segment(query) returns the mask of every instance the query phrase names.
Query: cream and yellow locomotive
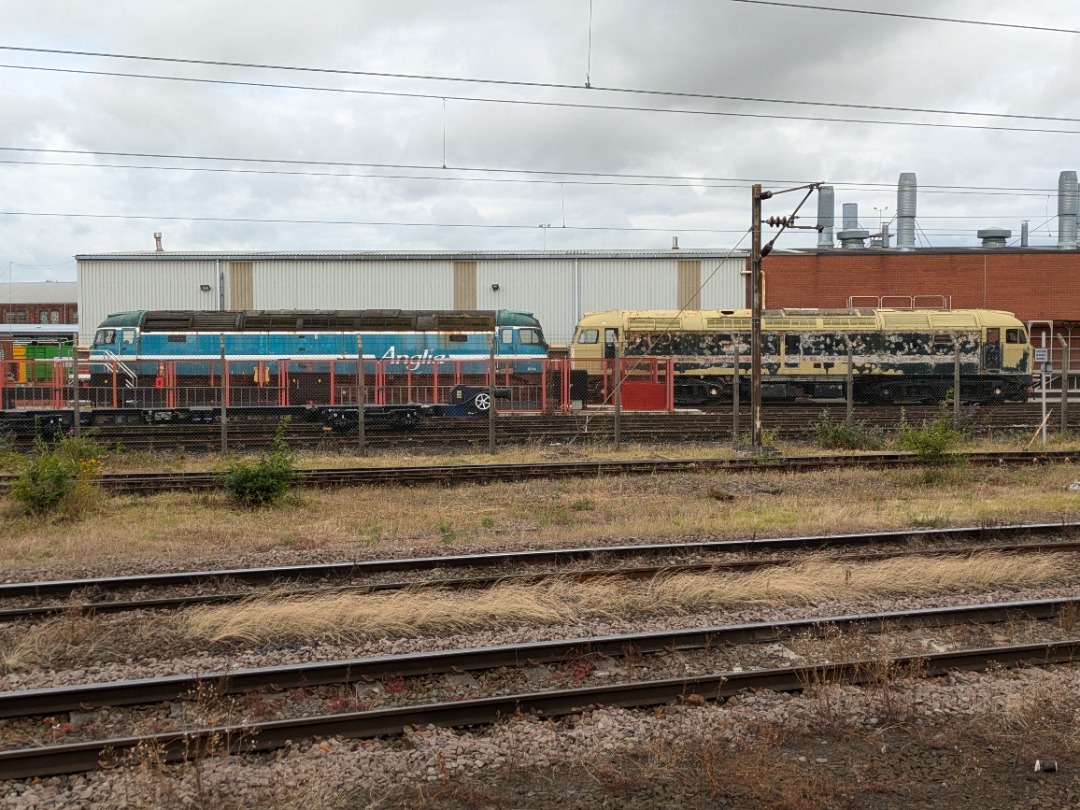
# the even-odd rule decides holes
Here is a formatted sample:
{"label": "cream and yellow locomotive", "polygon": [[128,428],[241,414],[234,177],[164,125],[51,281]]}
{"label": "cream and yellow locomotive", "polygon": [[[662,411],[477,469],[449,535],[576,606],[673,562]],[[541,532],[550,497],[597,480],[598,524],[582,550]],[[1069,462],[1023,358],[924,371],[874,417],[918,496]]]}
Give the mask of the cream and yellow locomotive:
{"label": "cream and yellow locomotive", "polygon": [[[762,400],[780,402],[844,398],[850,381],[854,402],[869,404],[941,402],[952,396],[959,362],[960,397],[963,402],[1026,402],[1032,385],[1032,353],[1027,329],[1012,313],[994,310],[917,310],[856,308],[852,309],[785,309],[764,311],[761,326]],[[591,382],[610,374],[611,362],[622,356],[624,370],[637,358],[670,358],[674,375],[675,404],[690,405],[732,400],[735,379],[739,380],[740,396],[749,396],[751,360],[751,310],[612,310],[588,313],[578,322],[570,352],[573,370],[587,372]]]}

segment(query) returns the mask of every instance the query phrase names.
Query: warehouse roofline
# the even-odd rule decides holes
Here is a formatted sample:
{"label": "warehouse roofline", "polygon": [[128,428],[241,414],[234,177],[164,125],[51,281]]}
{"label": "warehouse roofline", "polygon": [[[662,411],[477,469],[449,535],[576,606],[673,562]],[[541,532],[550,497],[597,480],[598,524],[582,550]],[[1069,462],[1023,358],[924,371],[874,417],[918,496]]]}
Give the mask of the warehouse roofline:
{"label": "warehouse roofline", "polygon": [[593,259],[671,259],[682,260],[746,258],[748,251],[733,251],[726,249],[679,249],[660,250],[592,250],[476,251],[300,251],[280,252],[236,251],[157,251],[123,252],[75,255],[76,261],[197,261],[216,260],[239,261],[407,261],[430,260],[457,261]]}
{"label": "warehouse roofline", "polygon": [[769,253],[769,257],[784,256],[804,256],[808,255],[853,257],[870,255],[881,256],[940,255],[1003,254],[1017,255],[1034,254],[1061,255],[1074,254],[1078,251],[1063,250],[1056,246],[1000,247],[969,246],[923,247],[909,249],[870,247],[852,249],[834,248],[799,248],[782,250],[777,249]]}

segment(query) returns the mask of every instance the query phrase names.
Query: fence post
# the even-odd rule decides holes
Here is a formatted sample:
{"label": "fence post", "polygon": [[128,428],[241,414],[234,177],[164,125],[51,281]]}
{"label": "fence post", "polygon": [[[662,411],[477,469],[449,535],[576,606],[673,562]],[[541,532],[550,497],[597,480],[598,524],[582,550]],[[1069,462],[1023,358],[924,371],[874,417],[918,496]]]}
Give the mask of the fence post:
{"label": "fence post", "polygon": [[222,454],[227,453],[227,428],[226,403],[227,383],[226,362],[225,339],[224,333],[219,333],[219,339],[221,370],[220,381],[221,379],[220,406],[220,449]]}
{"label": "fence post", "polygon": [[1068,342],[1059,334],[1057,336],[1062,348],[1061,373],[1060,416],[1060,429],[1063,436],[1068,431],[1068,400],[1070,369],[1070,347]]}
{"label": "fence post", "polygon": [[72,351],[72,375],[73,397],[73,434],[76,438],[80,436],[81,408],[81,383],[79,375],[79,350],[77,346],[73,346]]}
{"label": "fence post", "polygon": [[853,420],[854,392],[853,344],[850,335],[845,335],[845,339],[847,346],[847,362],[846,409],[845,422],[846,426],[850,427]]}
{"label": "fence post", "polygon": [[615,346],[614,372],[613,383],[614,413],[613,441],[615,450],[620,449],[621,441],[621,401],[623,370],[622,363],[623,353],[621,340]]}
{"label": "fence post", "polygon": [[357,398],[358,420],[358,452],[361,457],[366,456],[365,414],[366,386],[362,337],[358,333],[357,338]]}
{"label": "fence post", "polygon": [[954,347],[953,413],[953,426],[958,428],[960,424],[961,412],[961,353],[960,340],[958,335],[954,333],[952,336]]}
{"label": "fence post", "polygon": [[488,431],[489,445],[489,454],[494,455],[496,451],[495,410],[496,343],[497,337],[497,333],[491,337],[490,347],[489,368],[488,382],[489,386]]}
{"label": "fence post", "polygon": [[733,364],[732,387],[733,410],[732,411],[732,437],[733,447],[738,450],[740,443],[739,433],[740,427],[740,359],[737,340],[733,339]]}

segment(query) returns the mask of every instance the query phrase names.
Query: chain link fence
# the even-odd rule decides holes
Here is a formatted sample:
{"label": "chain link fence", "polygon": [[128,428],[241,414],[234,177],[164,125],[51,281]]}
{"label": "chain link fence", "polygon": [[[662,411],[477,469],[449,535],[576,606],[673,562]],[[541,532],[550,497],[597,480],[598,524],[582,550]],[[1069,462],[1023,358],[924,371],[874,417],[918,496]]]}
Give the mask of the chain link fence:
{"label": "chain link fence", "polygon": [[[763,337],[760,380],[753,377],[748,335],[691,347],[685,340],[650,346],[646,355],[640,343],[612,341],[591,357],[556,351],[525,357],[501,353],[497,339],[487,340],[487,353],[451,359],[430,354],[379,356],[354,335],[338,334],[339,352],[273,356],[259,335],[227,336],[203,333],[197,356],[132,356],[77,350],[77,357],[25,357],[0,361],[0,432],[10,447],[92,429],[105,440],[132,449],[178,448],[206,452],[262,451],[282,429],[288,442],[298,448],[358,453],[382,446],[451,453],[464,446],[493,453],[508,444],[693,440],[745,445],[753,442],[754,399],[769,422],[809,428],[823,416],[849,423],[867,408],[916,406],[945,407],[958,421],[971,405],[1028,400],[1023,375],[999,375],[1001,348],[983,342],[976,332],[929,335],[920,343],[887,353],[841,334],[767,335]],[[1057,356],[1058,366],[1035,375],[1040,382],[1057,379],[1061,430],[1067,430],[1069,401],[1059,393],[1072,390],[1076,379],[1066,350]]]}

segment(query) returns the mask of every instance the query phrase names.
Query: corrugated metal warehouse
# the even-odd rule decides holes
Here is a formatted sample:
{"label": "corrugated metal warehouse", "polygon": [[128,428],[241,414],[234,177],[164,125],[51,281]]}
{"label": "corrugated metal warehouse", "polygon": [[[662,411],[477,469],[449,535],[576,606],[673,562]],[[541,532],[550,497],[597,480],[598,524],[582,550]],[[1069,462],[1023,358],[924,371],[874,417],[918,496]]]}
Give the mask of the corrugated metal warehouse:
{"label": "corrugated metal warehouse", "polygon": [[746,253],[673,249],[666,251],[404,252],[189,253],[164,251],[77,255],[81,342],[88,343],[97,324],[109,313],[143,309],[239,310],[244,309],[520,309],[536,314],[550,343],[568,344],[581,313],[604,309],[740,308],[746,305]]}

